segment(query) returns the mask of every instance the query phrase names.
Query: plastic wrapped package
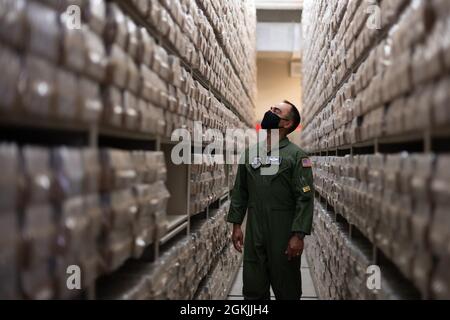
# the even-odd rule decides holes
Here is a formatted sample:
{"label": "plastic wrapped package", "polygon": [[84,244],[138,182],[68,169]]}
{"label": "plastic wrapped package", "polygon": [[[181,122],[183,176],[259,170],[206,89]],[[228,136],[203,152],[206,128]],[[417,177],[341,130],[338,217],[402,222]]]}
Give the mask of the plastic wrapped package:
{"label": "plastic wrapped package", "polygon": [[140,33],[141,45],[139,49],[138,60],[140,62],[148,67],[152,66],[153,62],[154,50],[156,46],[156,45],[155,41],[152,36],[149,35],[148,31],[144,28],[140,28],[139,31]]}
{"label": "plastic wrapped package", "polygon": [[168,41],[172,44],[172,46],[176,47],[177,42],[177,38],[176,38],[178,34],[177,33],[176,27],[177,27],[176,23],[173,20],[169,14],[168,18],[170,29],[169,27],[169,32],[167,36]]}
{"label": "plastic wrapped package", "polygon": [[26,45],[28,51],[47,59],[55,63],[57,62],[60,56],[61,32],[61,27],[58,20],[59,16],[55,10],[34,2],[28,2],[26,17],[27,29],[29,33]]}
{"label": "plastic wrapped package", "polygon": [[107,80],[111,83],[122,89],[126,89],[128,78],[128,67],[127,63],[128,61],[127,56],[123,50],[117,44],[113,44],[109,51],[107,73]]}
{"label": "plastic wrapped package", "polygon": [[[368,156],[369,180],[368,187],[368,192],[371,198],[368,215],[370,217],[368,223],[369,228],[368,233],[369,237],[372,241],[376,240],[377,242],[382,240],[382,231],[378,227],[380,222],[379,211],[380,206],[381,208],[382,197],[381,199],[382,194],[383,178],[382,172],[384,165],[384,157],[380,154],[375,154],[377,155]],[[374,234],[375,238],[372,238]]]}
{"label": "plastic wrapped package", "polygon": [[165,266],[165,271],[167,278],[165,289],[165,294],[164,299],[170,300],[174,300],[177,298],[179,287],[179,283],[177,277],[180,268],[180,264],[178,262],[178,255],[180,251],[180,247],[178,245],[173,247],[166,253],[160,258]]}
{"label": "plastic wrapped package", "polygon": [[174,86],[170,85],[168,85],[168,111],[175,113],[177,109],[177,105],[176,89]]}
{"label": "plastic wrapped package", "polygon": [[82,248],[81,257],[81,268],[83,272],[82,283],[82,287],[87,287],[93,284],[98,275],[99,257],[98,244],[101,230],[102,214],[100,199],[97,194],[89,194],[84,199],[84,212],[89,217],[89,221],[85,240],[87,244]]}
{"label": "plastic wrapped package", "polygon": [[84,172],[83,189],[83,194],[94,194],[99,190],[100,176],[99,156],[97,150],[93,148],[85,148],[81,150],[82,163]]}
{"label": "plastic wrapped package", "polygon": [[137,203],[136,199],[131,189],[125,189],[118,191],[114,191],[107,195],[110,202],[110,210],[111,210],[108,221],[108,225],[114,230],[118,230],[123,229],[128,231],[131,230],[131,224],[135,219],[138,212]]}
{"label": "plastic wrapped package", "polygon": [[412,80],[415,85],[431,81],[437,77],[440,76],[444,67],[442,59],[440,59],[441,53],[441,40],[439,35],[434,37],[432,36],[427,39],[425,45],[416,47],[411,63],[412,69]]}
{"label": "plastic wrapped package", "polygon": [[0,184],[0,231],[2,236],[0,239],[0,246],[2,249],[0,255],[0,281],[2,284],[0,288],[0,296],[4,299],[17,299],[19,296],[18,288],[15,280],[17,276],[18,247],[19,239],[18,221],[16,209],[19,200],[20,200],[18,184],[20,178],[19,167],[19,151],[15,145],[3,145],[0,145],[0,166],[5,170]]}
{"label": "plastic wrapped package", "polygon": [[151,185],[152,193],[152,198],[150,202],[153,208],[153,212],[156,230],[157,235],[159,238],[165,235],[166,231],[167,223],[167,211],[166,213],[167,203],[170,195],[163,181],[159,181]]}
{"label": "plastic wrapped package", "polygon": [[41,203],[43,204],[28,206],[25,211],[23,225],[21,230],[22,246],[20,272],[20,286],[25,298],[33,300],[45,300],[54,298],[53,277],[51,273],[50,266],[55,253],[53,249],[55,246],[56,232],[53,220],[53,213],[49,203]]}
{"label": "plastic wrapped package", "polygon": [[141,80],[139,73],[139,70],[134,61],[129,57],[127,57],[128,80],[128,89],[135,94],[137,94],[140,92]]}
{"label": "plastic wrapped package", "polygon": [[142,175],[142,183],[148,184],[152,184],[156,182],[157,180],[157,176],[158,170],[163,169],[159,166],[160,164],[157,158],[157,152],[145,152],[143,156],[144,156],[143,163],[145,167],[145,170],[143,170]]}
{"label": "plastic wrapped package", "polygon": [[132,151],[131,154],[131,158],[133,165],[133,167],[136,172],[137,178],[136,183],[141,184],[145,184],[146,182],[146,176],[148,172],[148,167],[146,161],[145,151]]}
{"label": "plastic wrapped package", "polygon": [[440,155],[437,160],[436,169],[431,186],[432,189],[433,199],[435,206],[433,217],[431,222],[429,234],[432,250],[436,256],[450,256],[450,233],[448,228],[450,220],[448,213],[449,202],[450,178],[449,171],[450,173],[450,158],[444,155]]}
{"label": "plastic wrapped package", "polygon": [[172,133],[175,129],[174,116],[176,116],[172,113],[168,111],[164,111],[164,117],[166,125],[164,135],[164,137],[168,137],[167,138],[171,137]]}
{"label": "plastic wrapped package", "polygon": [[411,277],[411,269],[412,259],[414,255],[413,247],[411,243],[411,225],[412,203],[412,199],[410,181],[414,173],[414,163],[412,158],[406,154],[401,155],[402,161],[402,170],[399,171],[400,189],[400,193],[398,196],[398,211],[397,222],[394,226],[390,227],[391,231],[391,240],[394,239],[393,244],[393,256],[397,265],[406,277]]}
{"label": "plastic wrapped package", "polygon": [[124,118],[125,110],[123,96],[121,91],[112,86],[110,86],[105,89],[103,96],[104,108],[103,116],[103,120],[106,124],[111,125],[117,127],[122,127],[122,119]]}
{"label": "plastic wrapped package", "polygon": [[47,203],[49,202],[53,179],[50,167],[50,155],[48,150],[46,149],[35,147],[24,147],[22,150],[24,165],[24,172],[26,179],[25,188],[26,186],[26,203]]}
{"label": "plastic wrapped package", "polygon": [[23,47],[25,39],[26,15],[26,9],[27,1],[23,0],[5,0],[0,2],[0,39],[1,39],[17,47]]}
{"label": "plastic wrapped package", "polygon": [[63,200],[60,204],[60,212],[58,209],[57,236],[57,247],[58,253],[55,258],[56,262],[56,278],[58,297],[64,299],[75,298],[78,293],[67,288],[67,269],[69,265],[81,265],[81,252],[85,246],[92,245],[88,242],[87,231],[89,222],[89,218],[84,211],[83,197],[79,196]]}
{"label": "plastic wrapped package", "polygon": [[115,191],[110,194],[104,195],[102,200],[104,207],[106,221],[103,240],[101,249],[104,265],[107,271],[111,271],[115,270],[123,264],[132,254],[133,246],[132,225],[138,210],[135,199],[130,189],[127,189],[119,191]]}
{"label": "plastic wrapped package", "polygon": [[161,76],[161,78],[168,82],[170,78],[169,57],[166,51],[163,47],[159,46],[157,46],[154,51],[153,64],[153,70]]}
{"label": "plastic wrapped package", "polygon": [[446,78],[441,80],[438,85],[434,87],[433,102],[433,115],[432,120],[434,124],[441,125],[448,125],[450,122],[450,113],[448,108],[450,101],[450,78]]}
{"label": "plastic wrapped package", "polygon": [[397,252],[399,243],[391,240],[397,238],[399,227],[400,194],[400,171],[402,158],[398,155],[387,155],[384,173],[384,184],[383,201],[380,222],[385,225],[380,228],[384,230],[385,237],[383,241],[383,247],[390,257],[396,259],[393,252]]}
{"label": "plastic wrapped package", "polygon": [[19,84],[19,90],[22,97],[22,105],[27,112],[43,116],[49,116],[54,109],[55,103],[55,94],[56,88],[55,84],[56,76],[56,71],[54,66],[43,60],[36,57],[28,56],[25,59],[25,70],[24,68],[25,75]]}
{"label": "plastic wrapped package", "polygon": [[142,83],[140,95],[142,97],[148,101],[151,101],[155,103],[159,103],[159,95],[157,89],[157,85],[154,85],[156,81],[155,80],[157,79],[157,75],[145,65],[143,63],[140,67],[141,83]]}
{"label": "plastic wrapped package", "polygon": [[87,69],[87,59],[85,42],[85,38],[83,30],[67,28],[63,22],[63,38],[62,43],[63,51],[62,56],[63,64],[69,69],[75,72],[82,73]]}
{"label": "plastic wrapped package", "polygon": [[184,35],[185,43],[185,54],[182,56],[186,62],[187,60],[191,65],[192,67],[196,67],[198,63],[198,56],[196,52],[195,47],[189,40],[187,36]]}
{"label": "plastic wrapped package", "polygon": [[97,123],[103,110],[103,105],[102,103],[99,84],[86,78],[79,78],[79,91],[80,89],[79,97],[81,97],[81,117],[83,121],[90,123]]}
{"label": "plastic wrapped package", "polygon": [[428,227],[431,221],[431,200],[430,195],[431,185],[431,181],[434,170],[435,157],[432,155],[415,155],[416,168],[416,172],[413,178],[412,183],[413,194],[415,198],[415,202],[414,211],[412,217],[412,240],[415,250],[415,257],[413,267],[413,277],[416,285],[425,297],[428,295],[428,286],[430,274],[432,266],[432,258],[430,250],[428,246],[429,229]]}
{"label": "plastic wrapped package", "polygon": [[77,95],[79,91],[78,88],[78,80],[74,74],[66,71],[62,69],[58,69],[56,76],[57,93],[56,108],[56,115],[60,118],[70,120],[74,120],[79,118],[80,112],[80,107],[79,98]]}
{"label": "plastic wrapped package", "polygon": [[132,130],[136,130],[138,128],[139,120],[139,115],[137,101],[137,97],[128,91],[125,91],[123,96],[124,102],[123,104],[125,108],[124,111],[124,118],[123,122],[125,126],[125,128]]}
{"label": "plastic wrapped package", "polygon": [[168,88],[165,82],[161,80],[159,95],[159,106],[162,108],[167,109],[169,105],[169,99]]}
{"label": "plastic wrapped package", "polygon": [[142,17],[146,18],[147,17],[149,13],[150,5],[148,1],[146,0],[132,0],[133,5],[134,5]]}
{"label": "plastic wrapped package", "polygon": [[393,102],[387,111],[386,116],[385,125],[386,131],[388,135],[392,135],[398,133],[402,133],[404,130],[404,109],[405,101],[403,98],[399,98]]}
{"label": "plastic wrapped package", "polygon": [[175,41],[174,45],[180,55],[180,57],[185,57],[186,55],[186,45],[187,37],[185,37],[180,28],[178,25],[175,25],[174,30],[174,35]]}
{"label": "plastic wrapped package", "polygon": [[450,282],[449,275],[448,271],[450,267],[450,258],[447,256],[439,260],[437,264],[436,270],[433,275],[433,278],[431,284],[432,299],[446,300],[450,299],[450,288],[449,284]]}
{"label": "plastic wrapped package", "polygon": [[137,104],[137,108],[139,116],[138,130],[141,132],[149,133],[153,133],[152,127],[151,116],[149,113],[149,109],[148,104],[145,100],[141,99],[138,99]]}
{"label": "plastic wrapped package", "polygon": [[181,70],[181,75],[182,81],[180,89],[188,96],[190,95],[191,84],[192,80],[193,82],[191,74],[183,68]]}
{"label": "plastic wrapped package", "polygon": [[153,122],[155,126],[155,129],[157,134],[163,136],[166,131],[166,121],[164,115],[164,110],[155,106],[151,104],[149,104],[149,112],[152,116],[153,118]]}
{"label": "plastic wrapped package", "polygon": [[157,105],[163,107],[167,105],[168,101],[167,92],[166,94],[167,88],[167,84],[154,72],[143,65],[141,65],[140,72],[142,79],[141,94],[139,95]]}
{"label": "plastic wrapped package", "polygon": [[[445,66],[447,70],[450,70],[450,42],[449,37],[445,36],[443,37],[442,46],[442,54],[444,58],[444,60]],[[443,27],[445,28],[443,34],[445,35],[449,33],[450,29],[450,23],[447,19],[446,25]]]}
{"label": "plastic wrapped package", "polygon": [[107,20],[106,11],[106,4],[104,0],[87,0],[86,15],[87,19],[90,29],[100,36],[103,34],[105,29]]}
{"label": "plastic wrapped package", "polygon": [[172,20],[169,13],[165,8],[161,7],[161,9],[159,12],[158,20],[157,20],[159,32],[160,32],[162,36],[167,37],[170,31]]}
{"label": "plastic wrapped package", "polygon": [[101,181],[100,191],[104,192],[108,192],[108,191],[132,187],[136,180],[136,172],[133,168],[129,153],[122,151],[110,149],[102,149],[100,152]]}
{"label": "plastic wrapped package", "polygon": [[169,276],[167,272],[167,268],[166,263],[164,259],[158,259],[152,266],[151,270],[148,274],[149,287],[150,295],[152,300],[161,300],[165,299],[166,294],[166,290],[167,284],[169,280]]}
{"label": "plastic wrapped package", "polygon": [[80,196],[83,192],[84,175],[85,175],[81,153],[81,151],[77,149],[70,149],[63,147],[51,151],[51,165],[55,176],[54,178],[56,186],[55,187],[57,191],[52,193],[52,197],[55,197],[55,200],[59,202],[63,199],[75,196]]}
{"label": "plastic wrapped package", "polygon": [[136,61],[137,61],[138,57],[140,42],[139,35],[139,30],[138,28],[132,19],[128,17],[126,17],[126,23],[128,35],[128,51],[127,51],[129,56]]}
{"label": "plastic wrapped package", "polygon": [[0,212],[7,211],[14,212],[17,207],[18,203],[22,196],[20,193],[19,182],[21,178],[21,174],[19,171],[19,151],[16,145],[0,144],[0,165],[5,170],[0,181]]}
{"label": "plastic wrapped package", "polygon": [[152,1],[148,4],[150,5],[149,12],[149,16],[147,17],[147,21],[154,27],[158,27],[159,23],[161,9],[162,11],[163,9],[159,1]]}
{"label": "plastic wrapped package", "polygon": [[185,20],[185,14],[183,10],[182,5],[181,3],[177,1],[173,1],[170,7],[172,15],[174,18],[174,19],[178,25],[182,25]]}
{"label": "plastic wrapped package", "polygon": [[156,180],[166,181],[167,179],[167,171],[165,161],[165,157],[163,152],[154,152],[154,154],[156,165]]}
{"label": "plastic wrapped package", "polygon": [[127,48],[128,40],[128,34],[127,30],[126,17],[120,8],[116,3],[108,3],[107,8],[107,23],[104,35],[105,43],[108,45],[113,45],[115,44],[119,46],[124,50],[128,49]]}
{"label": "plastic wrapped package", "polygon": [[170,82],[176,87],[180,89],[183,81],[182,74],[181,68],[182,69],[179,58],[173,55],[169,56],[169,63],[171,71],[171,77]]}
{"label": "plastic wrapped package", "polygon": [[85,26],[83,29],[84,40],[86,49],[86,65],[85,74],[95,80],[99,82],[105,81],[106,74],[107,70],[107,64],[108,62],[104,45],[101,39],[98,35],[91,31]]}
{"label": "plastic wrapped package", "polygon": [[[16,216],[16,212],[14,208],[1,208],[2,211],[0,215],[0,231],[2,235],[0,239],[0,246],[2,249],[0,253],[0,279],[1,283],[0,292],[1,299],[19,299],[19,289],[16,283],[18,268],[17,262],[18,260],[18,249],[19,239],[18,220]],[[2,193],[7,189],[0,185],[0,189]]]}
{"label": "plastic wrapped package", "polygon": [[147,246],[153,243],[154,237],[154,217],[151,211],[150,200],[151,202],[150,186],[141,184],[134,187],[134,192],[137,199],[139,208],[137,217],[134,221],[134,245],[133,256],[136,258],[140,257],[144,251]]}
{"label": "plastic wrapped package", "polygon": [[19,57],[4,47],[0,45],[0,68],[4,74],[0,79],[0,95],[2,98],[0,101],[0,112],[4,111],[13,112],[17,101],[18,88],[17,83],[18,83],[21,69],[21,66]]}

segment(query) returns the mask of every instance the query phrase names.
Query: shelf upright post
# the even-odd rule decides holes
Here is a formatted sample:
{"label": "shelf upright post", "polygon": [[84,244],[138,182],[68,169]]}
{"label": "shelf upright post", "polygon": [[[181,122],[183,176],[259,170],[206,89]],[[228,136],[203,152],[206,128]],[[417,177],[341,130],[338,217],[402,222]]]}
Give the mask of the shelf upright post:
{"label": "shelf upright post", "polygon": [[191,166],[192,165],[187,165],[187,186],[186,190],[187,194],[186,198],[187,210],[187,222],[188,220],[187,227],[187,236],[188,234],[188,237],[191,232],[191,221],[190,202],[191,192],[190,188]]}
{"label": "shelf upright post", "polygon": [[155,145],[156,151],[162,151],[161,146],[161,141],[162,143],[161,139],[162,140],[160,135],[157,135],[156,140],[156,147]]}
{"label": "shelf upright post", "polygon": [[374,139],[374,152],[375,154],[379,153],[380,148],[379,147],[379,138],[377,137],[375,138]]}
{"label": "shelf upright post", "polygon": [[89,127],[89,144],[90,148],[97,149],[98,147],[98,128],[97,124],[94,124]]}
{"label": "shelf upright post", "polygon": [[429,128],[427,128],[424,133],[424,153],[431,153],[432,151],[433,146],[432,141],[432,136],[431,129]]}

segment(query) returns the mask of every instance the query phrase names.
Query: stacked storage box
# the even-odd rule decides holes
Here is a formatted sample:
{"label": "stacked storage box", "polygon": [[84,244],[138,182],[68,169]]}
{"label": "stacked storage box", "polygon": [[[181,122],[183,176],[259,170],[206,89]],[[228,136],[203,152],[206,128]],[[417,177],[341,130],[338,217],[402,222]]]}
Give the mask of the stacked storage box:
{"label": "stacked storage box", "polygon": [[[111,287],[118,285],[123,271],[138,266],[152,244],[158,247],[160,238],[166,234],[168,226],[166,207],[170,196],[166,187],[168,154],[161,153],[161,143],[170,139],[174,129],[187,129],[194,138],[196,129],[214,129],[224,133],[227,128],[248,128],[254,121],[256,67],[255,62],[255,8],[251,1],[224,3],[220,1],[120,0],[5,0],[0,2],[0,68],[4,71],[0,81],[0,162],[6,170],[0,181],[0,297],[35,299],[64,298],[80,298],[80,291],[67,289],[67,265],[81,266],[83,296],[98,286],[98,279],[111,276]],[[224,219],[218,218],[195,232],[195,237],[171,248],[160,257],[155,254],[150,281],[136,271],[128,294],[116,296],[123,298],[192,298],[229,237]],[[193,194],[192,209],[186,215],[198,213],[228,192],[233,185],[223,164],[192,166],[192,185],[199,190]],[[187,267],[177,269],[180,262]]]}
{"label": "stacked storage box", "polygon": [[[237,255],[230,250],[230,227],[224,222],[229,206],[229,201],[220,207],[214,216],[193,229],[191,235],[184,238],[168,250],[155,262],[151,263],[135,262],[120,270],[116,277],[116,281],[105,286],[99,294],[100,299],[188,299],[199,298],[216,299],[223,298],[233,279],[234,273],[240,262]],[[219,287],[222,289],[212,290],[207,288],[211,286]],[[205,297],[199,293],[206,291],[211,293]],[[214,277],[214,281],[208,280]],[[220,270],[221,274],[217,274]]]}
{"label": "stacked storage box", "polygon": [[229,189],[226,184],[225,165],[223,164],[214,163],[211,157],[198,155],[203,158],[202,164],[195,164],[191,165],[191,186],[190,184],[191,199],[190,203],[191,207],[190,212],[194,214],[203,211],[208,206],[224,195]]}
{"label": "stacked storage box", "polygon": [[395,277],[394,271],[381,267],[380,289],[372,290],[368,285],[368,276],[372,274],[370,267],[372,263],[372,248],[369,242],[351,239],[347,229],[343,223],[336,222],[332,214],[320,202],[315,206],[314,235],[307,243],[308,248],[307,253],[308,259],[311,263],[312,274],[315,280],[317,291],[322,299],[411,299],[416,298],[403,283],[399,283]]}
{"label": "stacked storage box", "polygon": [[[444,196],[448,191],[450,165],[446,154],[449,150],[438,142],[450,139],[449,128],[450,48],[448,39],[450,4],[443,0],[420,1],[401,0],[372,2],[359,0],[346,1],[317,1],[305,3],[304,20],[305,35],[304,62],[304,129],[302,135],[303,147],[313,155],[316,190],[334,213],[345,218],[348,223],[362,234],[379,253],[369,258],[370,264],[380,264],[382,274],[384,265],[394,265],[397,271],[392,280],[403,283],[405,279],[423,298],[450,298],[448,275],[443,270],[449,267],[450,250],[441,242],[448,238],[450,228],[442,209],[448,206]],[[339,298],[363,298],[362,291],[343,279],[336,266],[330,265],[328,279],[319,270],[316,274],[318,286],[325,291],[333,286],[340,290]],[[316,229],[315,242],[322,244],[319,233],[335,226],[333,220],[328,220],[322,231]],[[313,260],[322,259],[320,250],[312,249],[308,254]],[[337,249],[345,250],[354,245],[350,236],[349,241],[341,242]],[[337,297],[335,293],[325,292],[324,297]],[[344,288],[340,288],[334,283],[343,283]]]}
{"label": "stacked storage box", "polygon": [[[107,149],[97,151],[93,149],[22,147],[12,144],[2,144],[0,148],[0,163],[11,169],[7,179],[3,180],[1,186],[2,200],[2,218],[5,234],[2,238],[2,248],[9,248],[3,254],[1,274],[5,280],[2,284],[2,296],[12,298],[44,299],[53,298],[73,298],[76,293],[66,287],[67,267],[73,265],[79,266],[83,274],[81,286],[86,287],[91,286],[98,276],[115,270],[131,257],[140,258],[144,248],[155,240],[155,231],[165,226],[166,205],[169,195],[165,186],[165,166],[163,154],[159,152],[129,152]],[[14,281],[19,277],[19,287]]]}

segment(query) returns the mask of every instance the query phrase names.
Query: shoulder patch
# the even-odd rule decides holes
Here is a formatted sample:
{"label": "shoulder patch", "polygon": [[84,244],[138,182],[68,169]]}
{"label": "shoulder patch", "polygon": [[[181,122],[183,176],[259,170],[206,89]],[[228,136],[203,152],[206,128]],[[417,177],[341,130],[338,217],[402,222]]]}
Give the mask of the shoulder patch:
{"label": "shoulder patch", "polygon": [[302,161],[302,167],[305,168],[311,168],[312,166],[312,162],[310,158],[303,158]]}

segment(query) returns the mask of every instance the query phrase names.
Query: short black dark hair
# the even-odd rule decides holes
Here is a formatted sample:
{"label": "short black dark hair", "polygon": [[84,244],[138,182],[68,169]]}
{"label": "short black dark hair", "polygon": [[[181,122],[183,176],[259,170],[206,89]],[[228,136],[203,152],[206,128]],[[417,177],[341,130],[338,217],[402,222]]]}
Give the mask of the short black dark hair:
{"label": "short black dark hair", "polygon": [[288,133],[289,134],[296,130],[299,125],[300,125],[301,121],[301,117],[299,112],[296,106],[292,103],[287,100],[284,100],[283,103],[285,103],[291,106],[291,109],[290,116],[294,123],[293,124],[289,130]]}

